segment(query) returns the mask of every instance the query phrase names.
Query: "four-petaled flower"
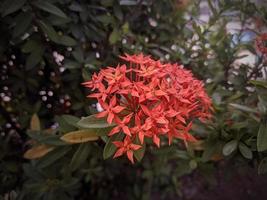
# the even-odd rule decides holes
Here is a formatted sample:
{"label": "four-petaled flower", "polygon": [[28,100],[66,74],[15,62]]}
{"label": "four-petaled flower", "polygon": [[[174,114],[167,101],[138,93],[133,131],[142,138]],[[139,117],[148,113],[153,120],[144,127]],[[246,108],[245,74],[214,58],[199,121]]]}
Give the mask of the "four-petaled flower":
{"label": "four-petaled flower", "polygon": [[114,158],[121,156],[125,153],[126,153],[129,160],[133,163],[134,163],[133,155],[133,151],[135,151],[141,148],[142,147],[141,145],[133,144],[131,138],[128,136],[126,136],[124,140],[122,141],[124,142],[120,141],[114,141],[113,144],[118,148],[116,152],[113,157]]}

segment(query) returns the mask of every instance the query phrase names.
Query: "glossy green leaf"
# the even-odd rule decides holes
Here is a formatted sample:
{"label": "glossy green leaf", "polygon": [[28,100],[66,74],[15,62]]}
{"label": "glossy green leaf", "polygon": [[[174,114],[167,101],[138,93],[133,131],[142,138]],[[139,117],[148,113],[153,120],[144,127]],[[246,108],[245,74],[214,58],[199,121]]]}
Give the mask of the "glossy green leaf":
{"label": "glossy green leaf", "polygon": [[257,142],[257,150],[260,152],[267,150],[267,122],[260,124],[259,131],[258,129]]}
{"label": "glossy green leaf", "polygon": [[58,16],[64,18],[68,18],[64,12],[60,9],[54,5],[47,1],[39,1],[32,3],[37,7],[42,10]]}
{"label": "glossy green leaf", "polygon": [[232,153],[237,149],[238,141],[236,140],[232,140],[230,141],[224,145],[223,149],[222,153],[223,151],[223,155],[228,156]]}
{"label": "glossy green leaf", "polygon": [[120,133],[116,134],[110,137],[109,138],[104,148],[103,153],[103,158],[106,159],[110,157],[114,154],[116,150],[116,146],[111,142],[115,141],[119,141],[122,140],[123,136],[124,138],[124,134],[123,133]]}
{"label": "glossy green leaf", "polygon": [[91,115],[87,117],[83,117],[77,124],[79,127],[87,129],[94,128],[102,128],[111,127],[115,125],[115,124],[111,123],[113,124],[108,124],[106,120],[106,118],[97,118],[96,115]]}

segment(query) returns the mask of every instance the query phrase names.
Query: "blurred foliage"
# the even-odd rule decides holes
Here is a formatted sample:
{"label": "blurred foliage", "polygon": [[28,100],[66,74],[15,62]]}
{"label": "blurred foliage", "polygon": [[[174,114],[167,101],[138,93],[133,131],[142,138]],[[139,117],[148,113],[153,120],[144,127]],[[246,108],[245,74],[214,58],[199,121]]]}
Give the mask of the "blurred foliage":
{"label": "blurred foliage", "polygon": [[[260,174],[267,173],[267,104],[266,59],[254,48],[254,38],[263,31],[267,23],[266,5],[264,3],[256,5],[248,0],[220,0],[216,1],[162,0],[158,1],[148,0],[92,0],[88,1],[54,0],[41,1],[35,0],[5,0],[0,2],[0,28],[1,34],[0,43],[1,85],[0,118],[0,199],[86,199],[91,197],[95,199],[113,199],[117,198],[138,199],[150,199],[152,194],[163,199],[174,197],[181,194],[179,178],[196,170],[210,180],[218,162],[229,162],[235,166],[250,165],[258,169]],[[190,145],[186,148],[175,144],[158,149],[150,147],[142,161],[133,166],[123,159],[115,161],[111,159],[103,160],[102,156],[104,145],[102,140],[70,145],[59,138],[66,133],[79,130],[77,123],[81,116],[87,116],[96,112],[95,106],[85,97],[88,92],[81,86],[82,82],[90,79],[92,73],[104,66],[113,65],[119,60],[118,56],[124,53],[136,53],[141,52],[162,60],[183,63],[185,67],[192,70],[196,77],[205,81],[207,90],[213,100],[215,112],[213,120],[208,124],[195,124],[193,132],[200,140],[199,144]],[[241,63],[240,59],[244,58],[250,54],[256,58],[253,64]],[[23,153],[33,145],[34,150],[25,155],[26,158],[41,158],[30,162],[23,158]],[[204,10],[210,16],[207,20],[202,18]],[[228,26],[235,21],[234,29]]]}

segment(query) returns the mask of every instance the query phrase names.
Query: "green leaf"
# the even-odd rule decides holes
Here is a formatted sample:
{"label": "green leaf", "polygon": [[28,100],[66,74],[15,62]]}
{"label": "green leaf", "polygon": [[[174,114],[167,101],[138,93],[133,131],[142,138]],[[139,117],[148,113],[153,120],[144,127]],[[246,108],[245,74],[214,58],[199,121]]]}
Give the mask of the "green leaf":
{"label": "green leaf", "polygon": [[64,119],[62,120],[66,120],[64,121],[66,122],[70,125],[74,127],[78,126],[77,125],[77,123],[80,119],[78,117],[71,115],[64,115],[60,116]]}
{"label": "green leaf", "polygon": [[42,46],[38,46],[37,48],[33,50],[29,56],[27,57],[26,64],[26,70],[29,70],[33,68],[41,61],[43,56],[44,50]]}
{"label": "green leaf", "polygon": [[3,17],[12,13],[13,13],[22,8],[23,5],[25,4],[26,0],[6,0],[2,5],[1,9],[2,17]]}
{"label": "green leaf", "polygon": [[77,69],[81,68],[81,64],[80,64],[77,62],[71,61],[67,59],[66,60],[64,63],[64,67],[68,69]]}
{"label": "green leaf", "polygon": [[236,140],[231,140],[231,141],[225,144],[223,148],[223,155],[228,156],[237,149],[238,141]]}
{"label": "green leaf", "polygon": [[259,152],[267,150],[267,122],[263,123],[261,123],[258,131],[257,140],[257,148]]}
{"label": "green leaf", "polygon": [[80,144],[77,150],[73,156],[71,161],[70,163],[70,167],[71,171],[74,171],[78,169],[86,160],[87,159],[90,152],[90,145],[87,143],[83,143],[85,144]]}
{"label": "green leaf", "polygon": [[192,159],[194,160],[190,160],[189,165],[191,170],[192,169],[193,170],[197,168],[198,164],[196,160]]}
{"label": "green leaf", "polygon": [[239,110],[246,112],[254,113],[258,113],[259,112],[255,109],[253,109],[249,107],[243,105],[232,103],[229,104],[229,105]]}
{"label": "green leaf", "polygon": [[56,146],[68,145],[68,143],[66,143],[61,140],[60,141],[60,136],[52,134],[47,134],[41,133],[38,131],[27,131],[27,135],[38,142],[42,144],[44,144]]}
{"label": "green leaf", "polygon": [[85,143],[85,142],[98,140],[99,137],[98,136],[93,129],[89,129],[91,130],[83,130],[73,131],[66,134],[61,137],[60,139],[68,143],[73,143],[71,144],[80,143]]}
{"label": "green leaf", "polygon": [[254,80],[250,80],[249,82],[256,86],[260,86],[266,88],[267,88],[267,82],[266,81]]}
{"label": "green leaf", "polygon": [[83,117],[77,124],[79,127],[87,129],[94,128],[105,128],[115,126],[115,124],[108,124],[106,120],[106,118],[97,118],[96,115],[91,115],[87,117]]}
{"label": "green leaf", "polygon": [[64,12],[60,9],[54,5],[50,3],[47,1],[39,1],[37,2],[33,2],[33,4],[37,7],[42,10],[58,16],[64,18],[68,18]]}
{"label": "green leaf", "polygon": [[239,145],[239,150],[242,155],[246,158],[248,159],[252,159],[253,155],[251,149],[247,147],[244,143],[240,142]]}
{"label": "green leaf", "polygon": [[117,28],[114,28],[112,32],[109,37],[109,43],[111,44],[115,44],[120,38],[120,33]]}
{"label": "green leaf", "polygon": [[72,37],[64,35],[60,37],[59,36],[59,40],[55,42],[66,46],[75,46],[77,44],[76,39],[75,41]]}
{"label": "green leaf", "polygon": [[61,158],[71,150],[73,148],[70,146],[66,146],[64,147],[59,147],[50,152],[40,159],[37,163],[37,167],[44,168],[52,164],[56,161]]}
{"label": "green leaf", "polygon": [[119,141],[122,140],[123,136],[124,138],[124,134],[120,132],[120,133],[114,135],[110,137],[109,138],[104,148],[103,153],[103,158],[106,159],[110,157],[114,154],[116,150],[116,146],[111,142],[115,141]]}
{"label": "green leaf", "polygon": [[140,162],[143,158],[145,153],[146,147],[146,143],[144,143],[141,148],[135,151],[134,152],[134,157]]}
{"label": "green leaf", "polygon": [[260,162],[260,163],[258,167],[258,173],[261,174],[266,174],[267,172],[267,157],[263,158]]}
{"label": "green leaf", "polygon": [[36,49],[39,48],[40,45],[37,41],[33,40],[29,39],[31,40],[29,40],[23,45],[21,49],[23,53],[30,53]]}
{"label": "green leaf", "polygon": [[63,117],[65,116],[56,116],[55,119],[59,124],[59,128],[60,132],[66,133],[67,132],[73,131],[77,129],[76,125],[72,125],[69,121],[68,123],[65,118]]}
{"label": "green leaf", "polygon": [[52,41],[57,43],[59,39],[59,36],[55,30],[52,26],[42,21],[39,21],[40,28],[42,29],[42,30]]}
{"label": "green leaf", "polygon": [[16,18],[15,24],[16,23],[15,27],[13,31],[12,37],[14,38],[19,36],[23,34],[27,29],[30,25],[32,21],[32,14],[28,12],[25,13],[23,12],[19,14]]}

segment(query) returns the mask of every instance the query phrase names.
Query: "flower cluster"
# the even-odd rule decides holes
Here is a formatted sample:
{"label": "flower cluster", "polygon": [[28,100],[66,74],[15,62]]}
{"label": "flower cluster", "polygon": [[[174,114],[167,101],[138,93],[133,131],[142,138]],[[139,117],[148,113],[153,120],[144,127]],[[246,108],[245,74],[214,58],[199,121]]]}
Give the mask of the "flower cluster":
{"label": "flower cluster", "polygon": [[108,124],[115,123],[115,127],[110,131],[109,136],[121,133],[125,134],[123,140],[113,142],[117,149],[114,158],[126,154],[130,161],[134,163],[133,153],[144,145],[146,139],[151,139],[156,146],[160,147],[161,136],[167,136],[170,145],[174,137],[186,141],[197,141],[189,132],[192,126],[192,120],[196,118],[202,120],[209,118],[211,115],[211,100],[207,95],[203,87],[203,83],[193,77],[191,72],[176,64],[162,63],[142,54],[129,56],[131,55],[120,56],[128,64],[119,64],[116,68],[108,67],[102,70],[97,74],[93,74],[92,80],[84,83],[85,86],[96,92],[87,96],[91,98],[96,98],[104,110],[96,115],[100,118],[107,117]]}
{"label": "flower cluster", "polygon": [[256,46],[257,50],[261,52],[263,55],[267,55],[267,33],[263,33],[265,34],[262,34],[256,38]]}

